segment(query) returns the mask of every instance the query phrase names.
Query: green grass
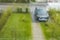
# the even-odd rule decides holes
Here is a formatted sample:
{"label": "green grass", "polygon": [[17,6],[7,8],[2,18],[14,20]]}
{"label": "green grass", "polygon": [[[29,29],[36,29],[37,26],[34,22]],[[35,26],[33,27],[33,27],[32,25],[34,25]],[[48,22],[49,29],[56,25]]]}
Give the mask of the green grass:
{"label": "green grass", "polygon": [[60,12],[52,9],[52,10],[49,11],[50,17],[49,21],[48,22],[44,22],[40,23],[42,27],[44,33],[46,37],[46,40],[60,40],[60,17],[59,19],[60,15]]}
{"label": "green grass", "polygon": [[22,14],[17,13],[13,13],[8,20],[6,24],[0,33],[0,40],[32,40],[31,29],[31,18],[30,14],[26,14],[20,13]]}

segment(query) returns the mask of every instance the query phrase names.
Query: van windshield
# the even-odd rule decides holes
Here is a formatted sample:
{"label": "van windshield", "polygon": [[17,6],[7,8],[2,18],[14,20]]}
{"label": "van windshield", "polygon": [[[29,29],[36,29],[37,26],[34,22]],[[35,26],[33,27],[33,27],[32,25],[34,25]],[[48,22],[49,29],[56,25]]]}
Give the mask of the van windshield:
{"label": "van windshield", "polygon": [[38,14],[39,15],[47,15],[47,11],[43,9],[39,9],[37,10]]}

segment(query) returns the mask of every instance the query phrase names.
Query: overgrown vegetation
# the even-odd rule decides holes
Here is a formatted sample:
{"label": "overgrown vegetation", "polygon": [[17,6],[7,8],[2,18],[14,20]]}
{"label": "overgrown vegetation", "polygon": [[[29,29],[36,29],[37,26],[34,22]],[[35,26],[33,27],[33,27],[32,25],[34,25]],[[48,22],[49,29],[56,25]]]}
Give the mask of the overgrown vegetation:
{"label": "overgrown vegetation", "polygon": [[0,40],[14,40],[12,39],[17,40],[32,40],[31,29],[31,17],[29,13],[26,14],[22,13],[12,13],[9,19],[8,20],[8,21],[5,25],[3,29],[0,33],[0,38],[3,38],[1,39]]}
{"label": "overgrown vegetation", "polygon": [[0,19],[0,32],[7,21],[10,15],[11,15],[11,11],[9,10],[5,11],[2,11],[1,15],[0,16],[1,16]]}
{"label": "overgrown vegetation", "polygon": [[42,29],[44,30],[44,34],[45,34],[47,40],[60,40],[60,11],[59,10],[51,9],[50,9],[48,13],[49,13],[50,17],[48,22],[45,22],[41,23]]}

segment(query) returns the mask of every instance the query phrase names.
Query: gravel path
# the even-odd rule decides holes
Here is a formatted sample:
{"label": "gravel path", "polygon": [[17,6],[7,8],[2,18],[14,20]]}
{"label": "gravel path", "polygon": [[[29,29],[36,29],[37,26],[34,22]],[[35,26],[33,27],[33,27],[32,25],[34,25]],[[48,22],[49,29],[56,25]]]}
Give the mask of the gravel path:
{"label": "gravel path", "polygon": [[32,30],[33,40],[45,40],[44,35],[40,26],[38,23],[32,23]]}
{"label": "gravel path", "polygon": [[34,15],[33,9],[34,10],[32,7],[33,10],[31,10],[32,22],[32,30],[33,40],[45,40],[44,33],[43,35],[42,29],[39,23],[37,22],[36,21]]}

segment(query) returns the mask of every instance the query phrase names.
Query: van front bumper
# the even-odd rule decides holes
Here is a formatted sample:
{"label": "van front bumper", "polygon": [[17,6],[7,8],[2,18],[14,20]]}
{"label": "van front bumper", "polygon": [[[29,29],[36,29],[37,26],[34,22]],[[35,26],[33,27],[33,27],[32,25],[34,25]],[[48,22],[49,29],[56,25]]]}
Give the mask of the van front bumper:
{"label": "van front bumper", "polygon": [[47,21],[49,19],[43,18],[38,18],[38,21]]}

